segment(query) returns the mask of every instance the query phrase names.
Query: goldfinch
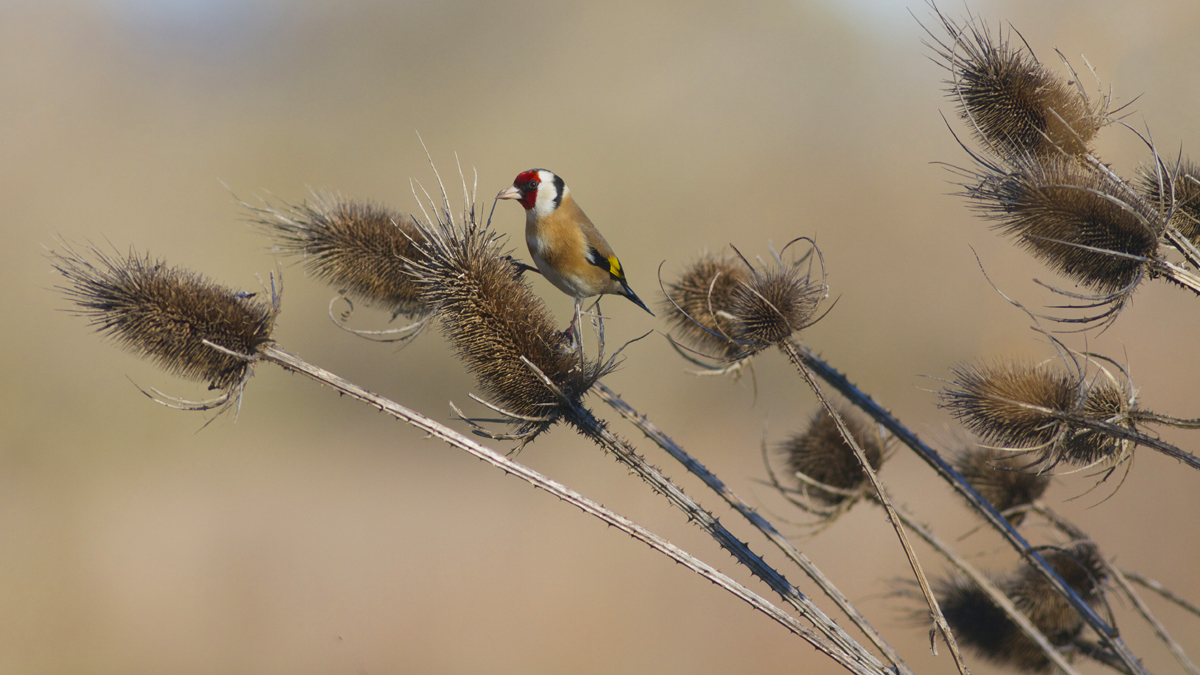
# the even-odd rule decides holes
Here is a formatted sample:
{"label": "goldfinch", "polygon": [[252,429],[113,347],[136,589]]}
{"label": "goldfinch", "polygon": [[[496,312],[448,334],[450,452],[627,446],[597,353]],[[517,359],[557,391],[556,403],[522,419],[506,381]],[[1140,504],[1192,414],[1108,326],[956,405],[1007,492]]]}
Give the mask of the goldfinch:
{"label": "goldfinch", "polygon": [[628,285],[623,267],[610,246],[575,201],[562,178],[547,170],[533,169],[519,174],[512,185],[498,194],[496,198],[517,200],[526,210],[526,242],[538,271],[557,288],[575,299],[575,315],[567,332],[572,331],[580,315],[583,299],[605,293],[624,296],[653,316],[652,312]]}

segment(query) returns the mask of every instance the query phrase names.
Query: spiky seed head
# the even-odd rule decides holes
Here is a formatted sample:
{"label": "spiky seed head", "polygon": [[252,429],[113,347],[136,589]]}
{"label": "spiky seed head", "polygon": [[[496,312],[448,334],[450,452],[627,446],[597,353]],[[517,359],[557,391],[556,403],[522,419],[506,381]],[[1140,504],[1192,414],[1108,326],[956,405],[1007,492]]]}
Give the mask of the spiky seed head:
{"label": "spiky seed head", "polygon": [[[420,224],[427,238],[420,246],[420,261],[413,264],[414,275],[444,334],[491,401],[510,413],[547,421],[516,423],[522,433],[548,428],[572,403],[577,401],[607,369],[589,361],[581,362],[541,300],[517,273],[493,232],[475,223],[473,219],[464,224]],[[565,402],[522,360],[522,356],[539,369],[566,398]]]}
{"label": "spiky seed head", "polygon": [[[825,409],[821,408],[812,419],[807,429],[784,442],[781,447],[790,470],[819,483],[838,489],[852,492],[863,488],[867,482],[867,477],[851,448],[842,437],[833,418]],[[840,415],[874,470],[878,471],[881,467],[884,453],[880,437],[856,415],[850,414],[848,410],[839,410]],[[831,492],[801,481],[800,486],[808,496],[827,506],[836,506],[851,497],[847,495]]]}
{"label": "spiky seed head", "polygon": [[827,290],[825,284],[813,280],[810,274],[803,273],[800,266],[778,263],[754,271],[753,277],[737,286],[729,312],[734,318],[734,330],[732,336],[742,347],[743,354],[748,355],[776,345],[815,322],[817,309]]}
{"label": "spiky seed head", "polygon": [[[1125,457],[1127,441],[1114,437],[1103,431],[1077,427],[1064,443],[1061,452],[1061,461],[1078,466],[1085,466],[1105,460]],[[1085,419],[1115,423],[1133,429],[1133,420],[1128,416],[1133,406],[1130,394],[1122,387],[1110,380],[1098,378],[1089,384],[1081,413]]]}
{"label": "spiky seed head", "polygon": [[[1043,495],[1051,480],[1049,475],[1021,470],[1028,461],[1000,450],[971,443],[958,447],[951,457],[953,466],[979,494],[1001,512],[1017,507],[1031,504]],[[1015,525],[1019,525],[1026,514],[1019,512],[1007,517]]]}
{"label": "spiky seed head", "polygon": [[934,592],[940,607],[957,640],[982,657],[998,665],[1009,667],[1025,673],[1046,673],[1052,671],[1052,663],[1032,639],[1028,638],[1004,611],[995,605],[983,590],[973,581],[961,575],[954,575],[947,578],[933,580]]}
{"label": "spiky seed head", "polygon": [[1076,465],[1087,465],[1106,458],[1124,456],[1124,441],[1086,426],[1086,421],[1104,421],[1133,427],[1128,415],[1132,407],[1131,395],[1110,379],[1097,377],[1089,381],[1050,362],[1039,364],[1003,360],[970,365],[965,364],[954,367],[954,380],[942,393],[942,404],[968,429],[988,442],[1014,449],[1035,449],[1038,459],[1025,462],[1024,466],[1040,465],[1041,471],[1061,462]]}
{"label": "spiky seed head", "polygon": [[823,281],[814,280],[812,266],[804,264],[817,252],[815,248],[795,263],[786,263],[778,256],[761,268],[753,268],[743,257],[704,255],[668,287],[668,317],[680,330],[680,335],[700,350],[731,361],[747,357],[779,343],[815,322],[817,309],[828,290]]}
{"label": "spiky seed head", "polygon": [[[88,246],[90,260],[68,248],[50,253],[53,266],[68,280],[60,289],[78,308],[73,311],[88,318],[93,327],[133,353],[152,359],[169,372],[189,379],[208,382],[213,389],[233,390],[248,378],[253,358],[269,343],[279,307],[277,298],[264,301],[262,294],[238,292],[221,286],[194,272],[130,251],[128,255],[110,254]],[[205,340],[246,358],[240,358],[212,348]]]}
{"label": "spiky seed head", "polygon": [[741,347],[729,338],[735,331],[733,315],[729,313],[737,289],[752,278],[752,271],[738,258],[730,254],[714,254],[705,252],[672,283],[667,285],[668,300],[663,303],[664,313],[680,338],[698,350],[716,357],[732,360],[741,352]]}
{"label": "spiky seed head", "polygon": [[1005,159],[1030,154],[1041,157],[1060,155],[1080,156],[1089,152],[1089,145],[1106,121],[1103,99],[1091,103],[1076,83],[1054,73],[1044,65],[1024,45],[1016,47],[1002,34],[992,35],[985,26],[973,23],[961,28],[942,15],[943,23],[951,35],[951,45],[941,44],[937,52],[952,76],[947,80],[948,92],[957,105],[959,115],[971,128],[978,141],[995,154]]}
{"label": "spiky seed head", "polygon": [[1013,164],[1013,170],[1007,173],[991,172],[980,175],[978,184],[968,186],[966,194],[978,210],[995,222],[994,228],[1017,239],[1018,243],[1054,270],[1102,294],[1129,293],[1146,272],[1147,260],[1157,257],[1159,237],[1165,226],[1162,217],[1147,201],[1132,193],[1128,185],[1099,170],[1066,157],[1057,156],[1038,159],[1026,158]]}
{"label": "spiky seed head", "polygon": [[[1054,646],[1063,646],[1071,643],[1084,628],[1084,620],[1063,596],[1059,595],[1038,570],[1025,562],[1019,569],[1002,584],[1002,588],[1014,603],[1047,638]],[[1040,552],[1048,564],[1089,606],[1098,607],[1103,601],[1103,586],[1107,578],[1106,566],[1097,547],[1091,542],[1081,542],[1064,549],[1053,549]]]}
{"label": "spiky seed head", "polygon": [[1139,169],[1137,183],[1138,188],[1147,201],[1157,208],[1169,219],[1170,223],[1195,245],[1200,246],[1200,164],[1186,159],[1169,172],[1160,172],[1157,165],[1144,166]]}
{"label": "spiky seed head", "polygon": [[418,246],[425,238],[412,217],[371,202],[351,200],[332,193],[322,193],[297,206],[251,208],[253,220],[269,230],[283,253],[302,257],[307,272],[343,291],[353,298],[399,315],[414,318],[428,313],[429,309],[419,286],[408,269],[408,263],[420,255]]}
{"label": "spiky seed head", "polygon": [[1025,362],[1001,360],[974,364],[960,364],[953,369],[954,378],[950,386],[942,392],[942,404],[969,430],[988,442],[1016,448],[1026,448],[1043,446],[1059,440],[1066,432],[1068,424],[1051,413],[1074,411],[1081,405],[1083,394],[1080,382],[1069,373],[1047,363],[1037,365]]}

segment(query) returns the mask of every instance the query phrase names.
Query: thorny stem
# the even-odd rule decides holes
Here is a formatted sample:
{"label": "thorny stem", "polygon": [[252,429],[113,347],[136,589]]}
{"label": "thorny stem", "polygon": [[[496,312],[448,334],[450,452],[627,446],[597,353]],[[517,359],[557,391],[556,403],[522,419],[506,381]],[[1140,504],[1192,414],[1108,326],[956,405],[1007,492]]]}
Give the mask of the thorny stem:
{"label": "thorny stem", "polygon": [[[1165,626],[1161,624],[1131,585],[1129,576],[1106,559],[1105,567],[1121,589],[1133,604],[1135,609],[1154,630],[1159,639],[1165,644],[1182,667],[1192,675],[1200,675],[1200,669],[1193,663],[1182,648],[1170,635]],[[1046,504],[1040,500],[1034,502],[1029,509],[1046,519],[1053,526],[1075,540],[1090,540],[1087,534]]]}
{"label": "thorny stem", "polygon": [[1161,584],[1161,583],[1137,572],[1126,570],[1121,570],[1126,578],[1151,590],[1196,616],[1200,616],[1200,607],[1175,593]]}
{"label": "thorny stem", "polygon": [[549,493],[612,526],[665,555],[724,589],[774,620],[852,672],[862,675],[887,675],[882,667],[869,667],[847,652],[845,647],[833,644],[792,616],[731,578],[628,519],[481,444],[418,413],[365,389],[276,347],[268,345],[260,355],[261,360],[272,362],[290,371],[302,374],[345,394],[368,404],[488,463]]}
{"label": "thorny stem", "polygon": [[1131,672],[1137,675],[1149,675],[1147,670],[1120,637],[1115,629],[1107,624],[1047,563],[1044,559],[994,507],[968,484],[966,480],[935,451],[872,399],[861,391],[843,375],[825,362],[803,344],[795,343],[795,347],[805,362],[815,373],[921,457],[945,480],[1023,556],[1038,569],[1041,573],[1099,635],[1104,644],[1116,654]]}
{"label": "thorny stem", "polygon": [[[963,659],[952,631],[941,610],[920,563],[907,537],[904,527],[883,486],[866,455],[853,436],[836,409],[827,398],[812,372],[805,364],[789,340],[779,342],[780,348],[798,370],[835,423],[843,439],[853,451],[861,467],[873,486],[876,497],[885,510],[889,521],[895,530],[916,579],[927,601],[934,624],[942,635],[961,674],[968,675],[969,671]],[[936,655],[936,644],[931,630],[931,646]]]}
{"label": "thorny stem", "polygon": [[1106,566],[1110,574],[1117,584],[1133,604],[1136,610],[1153,629],[1158,637],[1167,647],[1179,664],[1191,675],[1200,675],[1200,670],[1191,660],[1178,642],[1173,639],[1165,627],[1154,615],[1150,609],[1132,586],[1129,580],[1116,566],[1106,560]]}
{"label": "thorny stem", "polygon": [[713,515],[702,507],[636,452],[631,445],[614,434],[588,410],[577,403],[572,403],[563,418],[581,433],[611,453],[656,491],[663,495],[740,562],[775,591],[785,601],[813,623],[818,630],[854,660],[854,668],[839,660],[842,665],[856,672],[869,672],[881,675],[892,672],[841,629],[801,592],[724,527]]}
{"label": "thorny stem", "polygon": [[597,382],[593,387],[602,399],[628,420],[722,498],[761,532],[810,577],[827,596],[834,601],[845,614],[900,672],[911,675],[912,671],[880,634],[828,578],[801,552],[770,523],[745,502],[722,481],[669,437],[601,382]]}

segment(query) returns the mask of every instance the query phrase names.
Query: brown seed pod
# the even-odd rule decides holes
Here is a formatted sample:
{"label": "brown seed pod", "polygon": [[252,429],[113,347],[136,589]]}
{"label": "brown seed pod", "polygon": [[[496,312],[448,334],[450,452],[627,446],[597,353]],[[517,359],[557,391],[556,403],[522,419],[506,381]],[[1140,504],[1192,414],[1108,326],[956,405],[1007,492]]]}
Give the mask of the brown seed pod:
{"label": "brown seed pod", "polygon": [[412,217],[373,203],[346,199],[335,193],[315,194],[301,205],[251,207],[254,221],[269,230],[284,253],[303,257],[305,269],[316,277],[340,289],[351,297],[392,312],[394,316],[403,315],[413,318],[427,314],[429,310],[418,285],[408,270],[407,262],[419,255],[418,245],[425,238]]}
{"label": "brown seed pod", "polygon": [[[1047,638],[1055,647],[1070,644],[1080,633],[1085,625],[1083,619],[1064,597],[1058,594],[1048,580],[1033,566],[1026,563],[1000,585],[1014,603]],[[1051,568],[1090,606],[1094,608],[1103,604],[1103,585],[1107,579],[1106,567],[1097,547],[1091,542],[1081,542],[1067,548],[1042,551],[1043,557]]]}
{"label": "brown seed pod", "polygon": [[[419,248],[422,255],[412,266],[416,279],[443,332],[489,398],[506,411],[528,419],[516,420],[520,433],[536,433],[549,427],[570,403],[576,402],[608,368],[581,359],[557,326],[544,303],[514,269],[510,256],[505,255],[494,233],[474,223],[472,213],[466,225],[443,224],[421,225],[426,238]],[[523,359],[527,360],[551,381],[563,399]]]}
{"label": "brown seed pod", "polygon": [[816,312],[820,302],[828,293],[823,280],[814,280],[811,258],[820,252],[814,248],[794,263],[784,263],[780,254],[761,268],[755,268],[742,256],[704,256],[668,288],[667,319],[681,329],[681,336],[699,349],[719,352],[717,357],[733,361],[740,360],[781,342],[819,319]]}
{"label": "brown seed pod", "polygon": [[935,579],[933,584],[938,603],[957,640],[982,657],[994,663],[1028,673],[1045,673],[1052,671],[1052,663],[1032,639],[1025,635],[1003,610],[996,606],[982,589],[966,577],[956,575],[945,579]]}
{"label": "brown seed pod", "polygon": [[1159,171],[1157,165],[1144,166],[1138,171],[1137,187],[1146,200],[1156,207],[1168,218],[1170,223],[1195,245],[1200,246],[1200,165],[1186,159],[1168,175]]}
{"label": "brown seed pod", "polygon": [[733,316],[728,312],[738,288],[752,278],[752,271],[737,256],[703,253],[698,260],[681,274],[678,280],[667,285],[668,298],[662,305],[665,315],[679,337],[700,351],[725,360],[735,360],[742,348],[729,337],[734,331]]}
{"label": "brown seed pod", "polygon": [[1017,448],[1041,447],[1061,440],[1067,429],[1066,423],[1045,410],[1069,413],[1075,411],[1082,403],[1081,384],[1068,373],[1049,364],[1036,365],[1024,362],[994,361],[977,364],[961,364],[953,369],[954,379],[950,387],[942,392],[942,404],[972,432],[989,442]]}
{"label": "brown seed pod", "polygon": [[1040,465],[1040,470],[1047,470],[1059,462],[1084,466],[1106,459],[1125,457],[1127,442],[1081,424],[1086,421],[1103,421],[1133,426],[1128,414],[1133,407],[1132,397],[1110,377],[1097,377],[1088,382],[1076,374],[1054,366],[1051,362],[1036,365],[1022,362],[996,361],[975,365],[958,365],[953,370],[955,377],[950,386],[942,392],[942,404],[968,429],[990,443],[997,443],[1009,449],[1029,449],[1038,457],[1025,467]]}
{"label": "brown seed pod", "polygon": [[996,222],[995,228],[1017,239],[1018,243],[1054,270],[1118,302],[1124,302],[1147,273],[1147,263],[1158,256],[1159,236],[1165,227],[1162,217],[1149,203],[1112,175],[1066,157],[1055,156],[1036,159],[1029,157],[1015,159],[1009,172],[990,169],[978,177],[978,183],[967,186],[966,194],[983,214]]}
{"label": "brown seed pod", "polygon": [[[1028,505],[1040,498],[1048,487],[1051,479],[1048,475],[1023,471],[1022,465],[1029,464],[1027,460],[1012,456],[1005,451],[970,443],[959,447],[952,455],[952,464],[973,488],[999,511],[1004,512],[1015,507]],[[1007,517],[1016,526],[1023,521],[1025,513],[1019,512]]]}
{"label": "brown seed pod", "polygon": [[[837,506],[851,497],[848,493],[859,491],[867,485],[867,477],[851,448],[842,437],[833,418],[825,409],[821,408],[812,419],[807,429],[784,442],[779,449],[785,454],[788,468],[795,474],[801,474],[809,480],[845,492],[831,492],[802,479],[799,487],[807,496],[826,506]],[[846,410],[839,410],[840,415],[874,470],[879,471],[883,461],[883,447],[879,436],[857,416]]]}
{"label": "brown seed pod", "polygon": [[800,265],[785,265],[780,262],[765,269],[755,270],[751,279],[741,283],[735,291],[729,312],[734,319],[732,338],[743,347],[743,354],[749,355],[778,344],[795,333],[813,324],[817,320],[816,312],[820,301],[826,296],[827,288],[823,282],[815,282],[809,273],[802,273]]}
{"label": "brown seed pod", "polygon": [[[91,325],[129,351],[154,360],[170,373],[190,379],[209,382],[211,388],[232,392],[248,379],[252,359],[269,343],[279,307],[277,296],[270,302],[261,300],[258,293],[241,293],[222,287],[198,274],[131,251],[127,256],[105,253],[94,247],[86,249],[94,263],[67,247],[63,252],[51,252],[52,264],[69,282],[59,288],[78,308],[75,312],[88,318]],[[245,358],[218,351],[205,342],[210,342]]]}
{"label": "brown seed pod", "polygon": [[984,25],[973,22],[962,28],[939,12],[939,17],[950,36],[949,45],[934,37],[940,62],[950,73],[947,91],[957,105],[959,115],[971,128],[978,141],[996,155],[1005,159],[1029,155],[1044,157],[1060,155],[1080,156],[1089,152],[1089,145],[1107,120],[1104,100],[1093,102],[1088,99],[1073,72],[1070,81],[1052,72],[1025,46],[1016,47],[999,31],[994,37]]}

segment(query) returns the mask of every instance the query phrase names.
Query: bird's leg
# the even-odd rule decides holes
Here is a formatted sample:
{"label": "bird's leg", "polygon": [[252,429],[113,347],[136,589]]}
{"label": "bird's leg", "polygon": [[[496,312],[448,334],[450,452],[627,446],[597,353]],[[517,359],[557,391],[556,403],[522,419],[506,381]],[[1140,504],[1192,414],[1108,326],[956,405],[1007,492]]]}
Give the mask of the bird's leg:
{"label": "bird's leg", "polygon": [[579,333],[576,328],[579,322],[581,317],[582,299],[576,298],[574,305],[574,311],[572,320],[568,328],[564,331],[564,335],[571,341],[570,348],[574,348],[578,345],[582,345]]}

